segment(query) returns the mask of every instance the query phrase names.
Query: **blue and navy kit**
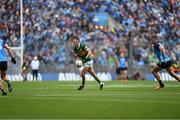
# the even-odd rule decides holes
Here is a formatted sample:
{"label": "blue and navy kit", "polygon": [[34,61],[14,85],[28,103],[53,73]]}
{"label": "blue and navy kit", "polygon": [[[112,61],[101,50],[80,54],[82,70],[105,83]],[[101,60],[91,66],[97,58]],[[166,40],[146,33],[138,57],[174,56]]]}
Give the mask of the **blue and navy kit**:
{"label": "blue and navy kit", "polygon": [[0,62],[5,61],[7,61],[7,56],[6,52],[4,48],[4,45],[5,43],[3,39],[0,39]]}
{"label": "blue and navy kit", "polygon": [[159,63],[157,65],[162,68],[164,69],[167,68],[171,67],[171,59],[167,51],[165,49],[165,54],[162,53],[161,48],[164,48],[164,45],[161,43],[155,43],[154,46],[154,52],[157,57],[159,61]]}
{"label": "blue and navy kit", "polygon": [[162,43],[157,43],[155,44],[154,45],[154,52],[158,59],[160,63],[165,62],[167,62],[171,60],[171,59],[168,53],[167,52],[166,50],[164,55],[163,53],[162,53],[160,49],[165,47],[164,46]]}
{"label": "blue and navy kit", "polygon": [[119,60],[118,63],[119,61],[119,66],[118,67],[122,68],[126,68],[127,66],[126,65],[127,59],[125,57],[121,57],[117,60]]}

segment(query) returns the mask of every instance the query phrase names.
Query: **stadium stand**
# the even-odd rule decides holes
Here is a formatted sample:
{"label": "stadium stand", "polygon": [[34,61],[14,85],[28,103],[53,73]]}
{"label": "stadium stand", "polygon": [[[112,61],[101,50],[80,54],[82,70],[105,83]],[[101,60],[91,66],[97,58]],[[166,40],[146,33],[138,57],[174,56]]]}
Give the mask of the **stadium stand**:
{"label": "stadium stand", "polygon": [[[70,47],[68,39],[71,35],[79,35],[81,40],[88,44],[93,51],[96,57],[95,60],[95,64],[98,71],[115,71],[115,62],[116,55],[120,52],[124,52],[129,58],[129,47],[133,46],[133,58],[131,58],[134,67],[139,66],[139,68],[144,68],[148,63],[153,61],[149,55],[152,55],[151,45],[149,43],[152,31],[156,31],[161,39],[167,44],[175,61],[179,61],[180,51],[180,2],[175,0],[161,0],[157,1],[143,0],[70,0],[62,0],[58,1],[54,0],[24,0],[24,45],[25,43],[24,51],[24,55],[31,61],[34,55],[38,55],[42,64],[40,71],[70,71],[74,70],[74,61],[71,48]],[[2,16],[7,17],[9,24],[10,22],[11,32],[10,41],[14,47],[19,43],[19,32],[19,6],[16,0],[12,0],[8,2],[2,1],[5,5],[0,7],[3,12]],[[11,7],[16,7],[12,12]],[[3,14],[8,12],[6,11],[10,11],[9,14]],[[7,9],[3,6],[8,6]],[[15,12],[17,14],[10,14]]]}

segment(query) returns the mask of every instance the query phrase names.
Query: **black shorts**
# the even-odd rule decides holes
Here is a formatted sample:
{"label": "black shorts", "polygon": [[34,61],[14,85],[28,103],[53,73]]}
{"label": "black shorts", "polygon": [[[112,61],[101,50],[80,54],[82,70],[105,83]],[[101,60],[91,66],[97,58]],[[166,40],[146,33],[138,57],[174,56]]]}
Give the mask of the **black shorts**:
{"label": "black shorts", "polygon": [[117,67],[116,74],[120,74],[121,72],[122,71],[127,70],[127,67],[123,68],[119,67],[118,69]]}
{"label": "black shorts", "polygon": [[0,70],[2,71],[6,71],[7,69],[7,61],[3,61],[1,62],[0,63]]}
{"label": "black shorts", "polygon": [[172,62],[170,61],[165,62],[167,63],[160,63],[162,64],[157,63],[158,67],[160,67],[162,69],[166,69],[172,66]]}

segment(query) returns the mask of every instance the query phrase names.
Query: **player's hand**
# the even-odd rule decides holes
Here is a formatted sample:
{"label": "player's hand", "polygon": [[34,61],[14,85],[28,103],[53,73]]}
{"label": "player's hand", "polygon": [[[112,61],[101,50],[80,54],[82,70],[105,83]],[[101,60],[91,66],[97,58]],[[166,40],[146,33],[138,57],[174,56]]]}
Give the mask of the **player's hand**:
{"label": "player's hand", "polygon": [[14,57],[12,57],[11,60],[12,63],[15,64],[16,64],[16,61]]}

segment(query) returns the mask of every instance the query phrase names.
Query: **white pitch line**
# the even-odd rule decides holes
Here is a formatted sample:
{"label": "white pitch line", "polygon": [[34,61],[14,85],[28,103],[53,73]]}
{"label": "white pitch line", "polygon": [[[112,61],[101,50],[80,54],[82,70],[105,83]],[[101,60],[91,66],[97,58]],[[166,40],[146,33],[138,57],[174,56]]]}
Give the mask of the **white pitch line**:
{"label": "white pitch line", "polygon": [[[151,85],[147,85],[139,84],[135,84],[133,85],[106,85],[103,87],[108,88],[152,88],[155,86]],[[57,89],[57,87],[74,87],[78,87],[78,85],[58,85],[58,86],[57,85],[55,89]],[[37,87],[35,88],[29,88],[32,89],[51,89],[48,87]],[[180,85],[166,85],[166,87],[180,87]],[[86,85],[86,87],[99,87],[99,85]],[[23,88],[16,88],[19,89],[25,89]]]}

